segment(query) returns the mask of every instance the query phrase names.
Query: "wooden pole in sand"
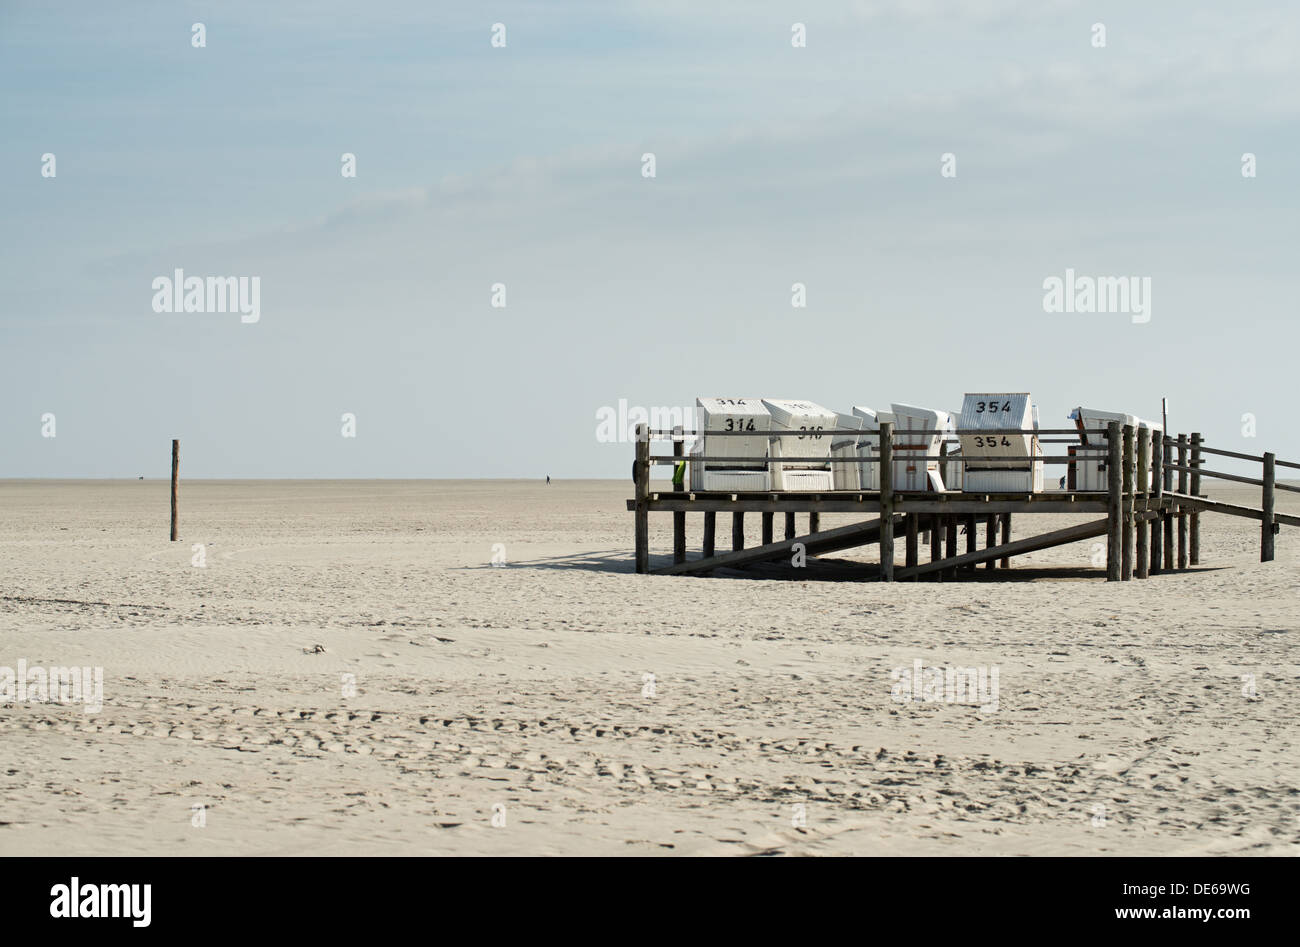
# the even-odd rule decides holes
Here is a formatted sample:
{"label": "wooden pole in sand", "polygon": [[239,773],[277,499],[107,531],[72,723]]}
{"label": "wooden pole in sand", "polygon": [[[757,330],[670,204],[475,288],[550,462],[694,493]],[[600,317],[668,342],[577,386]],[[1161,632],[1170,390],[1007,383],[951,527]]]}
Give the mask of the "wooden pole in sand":
{"label": "wooden pole in sand", "polygon": [[1148,544],[1148,537],[1152,535],[1147,523],[1147,499],[1151,494],[1151,428],[1138,428],[1138,443],[1134,446],[1138,454],[1138,483],[1135,488],[1134,500],[1140,496],[1143,501],[1143,515],[1138,521],[1138,564],[1134,568],[1134,574],[1140,579],[1144,579],[1151,575],[1151,548]]}
{"label": "wooden pole in sand", "polygon": [[795,515],[792,511],[785,514],[784,529],[784,537],[787,541],[794,539],[796,535],[796,524]]}
{"label": "wooden pole in sand", "polygon": [[[1187,526],[1187,515],[1180,506],[1177,518],[1178,544],[1178,569],[1183,570],[1188,568]],[[1178,465],[1183,468],[1187,467],[1188,457],[1188,443],[1186,434],[1178,434]],[[1184,469],[1179,471],[1178,478],[1178,492],[1185,495],[1188,491],[1188,474]]]}
{"label": "wooden pole in sand", "polygon": [[1122,439],[1122,457],[1123,471],[1122,486],[1123,520],[1121,581],[1130,581],[1133,576],[1134,544],[1134,495],[1135,491],[1134,476],[1134,439],[1135,431],[1133,425],[1124,425]]}
{"label": "wooden pole in sand", "polygon": [[[950,515],[945,518],[946,525],[945,548],[945,553],[948,558],[952,558],[958,555],[958,528],[956,516]],[[945,570],[948,578],[956,578],[957,570],[954,566],[953,568]]]}
{"label": "wooden pole in sand", "polygon": [[879,474],[880,496],[880,564],[882,581],[894,582],[894,499],[892,469],[892,422],[882,422],[879,426]]}
{"label": "wooden pole in sand", "polygon": [[[680,564],[686,561],[686,537],[685,533],[686,513],[682,511],[673,513],[673,564]],[[675,426],[673,430],[673,458],[682,458],[684,454],[684,443],[681,426]],[[685,488],[684,483],[679,483],[676,478],[677,464],[674,464],[674,481],[673,486],[674,492],[683,492]]]}
{"label": "wooden pole in sand", "polygon": [[636,429],[636,438],[634,470],[635,494],[635,570],[639,575],[649,572],[648,539],[648,491],[649,469],[649,445],[648,426],[641,422]]}
{"label": "wooden pole in sand", "polygon": [[738,551],[744,549],[744,511],[738,511],[733,513],[732,522],[732,547],[733,551]]}
{"label": "wooden pole in sand", "polygon": [[1107,470],[1108,474],[1108,524],[1107,557],[1107,581],[1120,581],[1122,577],[1121,572],[1122,550],[1122,441],[1121,428],[1118,421],[1113,421],[1108,424],[1107,434],[1108,448]]}
{"label": "wooden pole in sand", "polygon": [[762,532],[761,539],[761,544],[767,545],[773,542],[774,520],[774,512],[763,512],[761,515],[761,528]]}
{"label": "wooden pole in sand", "polygon": [[1275,480],[1275,454],[1266,452],[1263,456],[1263,478],[1261,545],[1261,562],[1273,561],[1275,553],[1275,508],[1274,504]]}
{"label": "wooden pole in sand", "polygon": [[908,513],[904,515],[905,527],[905,566],[910,569],[918,565],[919,515],[915,513]]}
{"label": "wooden pole in sand", "polygon": [[[972,514],[967,516],[965,521],[966,535],[966,553],[974,553],[977,549],[977,541],[978,535],[977,517]],[[964,567],[965,571],[974,572],[976,568],[974,563]]]}
{"label": "wooden pole in sand", "polygon": [[934,515],[929,515],[930,535],[930,561],[934,562],[943,559],[943,538],[941,517]]}
{"label": "wooden pole in sand", "polygon": [[[1163,498],[1164,459],[1163,454],[1163,431],[1151,431],[1152,466],[1151,483],[1153,496],[1159,509]],[[1162,510],[1158,519],[1150,521],[1151,540],[1149,574],[1158,574],[1162,567],[1162,530],[1164,515]]]}
{"label": "wooden pole in sand", "polygon": [[820,531],[820,514],[815,511],[809,513],[809,526],[808,530],[809,534],[814,534]]}
{"label": "wooden pole in sand", "polygon": [[[1190,465],[1194,471],[1190,477],[1190,491],[1192,495],[1200,497],[1201,479],[1199,469],[1202,463],[1202,453],[1200,448],[1203,441],[1202,435],[1198,432],[1193,432],[1190,439],[1191,451],[1191,461]],[[1189,560],[1191,565],[1199,564],[1200,558],[1199,512],[1194,510],[1190,515],[1189,522]]]}
{"label": "wooden pole in sand", "polygon": [[[997,528],[998,518],[996,514],[992,514],[985,517],[985,548],[992,548],[997,545]],[[986,569],[991,570],[996,568],[996,560],[990,558],[985,565]]]}
{"label": "wooden pole in sand", "polygon": [[716,511],[705,511],[704,516],[703,536],[702,545],[703,545],[702,554],[703,558],[711,558],[715,553],[716,519]]}
{"label": "wooden pole in sand", "polygon": [[172,439],[172,446],[171,486],[170,501],[171,505],[170,526],[170,541],[178,541],[178,486],[179,464],[179,439]]}
{"label": "wooden pole in sand", "polygon": [[[1001,519],[1001,541],[1004,545],[1010,543],[1011,539],[1011,513],[1003,513]],[[1005,569],[1010,569],[1010,557],[1005,557],[1000,560],[1000,568]]]}
{"label": "wooden pole in sand", "polygon": [[[1151,449],[1151,432],[1149,428],[1143,427],[1137,430],[1136,452],[1137,474],[1135,489],[1135,498],[1141,495],[1144,514],[1148,505],[1150,476],[1149,461]],[[1143,516],[1136,522],[1136,555],[1135,576],[1140,579],[1149,578],[1149,527],[1147,519]]]}
{"label": "wooden pole in sand", "polygon": [[[1165,508],[1162,512],[1163,540],[1163,570],[1168,571],[1174,570],[1174,547],[1173,516],[1171,510]],[[1172,446],[1162,431],[1163,455],[1163,469],[1164,477],[1163,490],[1166,494],[1174,491],[1173,466],[1168,462]]]}

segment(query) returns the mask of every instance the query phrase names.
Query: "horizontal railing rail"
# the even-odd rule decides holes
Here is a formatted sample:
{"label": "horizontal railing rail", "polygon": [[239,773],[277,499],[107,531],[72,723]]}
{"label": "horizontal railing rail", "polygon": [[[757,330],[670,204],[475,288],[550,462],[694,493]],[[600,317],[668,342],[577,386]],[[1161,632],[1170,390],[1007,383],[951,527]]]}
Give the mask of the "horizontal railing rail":
{"label": "horizontal railing rail", "polygon": [[[656,464],[663,462],[680,463],[686,461],[714,464],[733,463],[754,466],[776,463],[791,464],[811,464],[834,463],[838,464],[881,463],[881,457],[810,457],[806,456],[778,457],[767,456],[731,457],[714,457],[702,454],[684,455],[653,455],[648,459]],[[1005,455],[929,455],[907,454],[893,459],[898,463],[922,460],[946,461],[956,463],[971,461],[1002,461],[1019,466],[1026,466],[1032,463],[1073,463],[1079,458],[1075,456],[1039,456],[1009,457]]]}
{"label": "horizontal railing rail", "polygon": [[[879,438],[879,432],[875,430],[825,428],[806,432],[798,430],[748,430],[724,431],[704,430],[680,431],[673,429],[650,429],[648,433],[651,439],[745,436],[753,437],[766,435],[770,437],[798,436],[802,434],[811,434],[815,436],[835,436],[869,438]],[[1027,430],[1019,428],[933,430],[895,429],[893,433],[894,438],[909,437],[946,437],[968,435],[1012,435],[1027,436],[1079,434],[1080,430],[1075,428]],[[1088,429],[1085,433],[1106,435],[1105,429]]]}
{"label": "horizontal railing rail", "polygon": [[[1167,465],[1170,469],[1225,480],[1244,483],[1256,486],[1265,486],[1265,480],[1258,478],[1251,478],[1219,471],[1207,470],[1202,467],[1191,467],[1171,463]],[[1274,482],[1274,489],[1293,492],[1300,492],[1300,487],[1279,482]]]}

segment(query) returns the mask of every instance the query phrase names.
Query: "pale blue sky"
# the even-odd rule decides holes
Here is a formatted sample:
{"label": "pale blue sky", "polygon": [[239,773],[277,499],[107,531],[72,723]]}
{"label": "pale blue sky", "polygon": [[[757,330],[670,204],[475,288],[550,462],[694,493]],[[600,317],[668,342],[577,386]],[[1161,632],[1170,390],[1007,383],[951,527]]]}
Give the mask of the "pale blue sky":
{"label": "pale blue sky", "polygon": [[[901,401],[956,410],[965,390],[1031,390],[1049,427],[1079,403],[1154,417],[1167,394],[1174,430],[1200,430],[1221,446],[1300,458],[1288,357],[1296,346],[1300,7],[1288,3],[960,2],[333,3],[40,3],[0,2],[0,194],[5,240],[0,262],[0,477],[166,475],[170,437],[182,437],[187,477],[626,476],[631,447],[596,443],[596,412],[603,404],[688,405],[697,394],[807,398],[836,409]],[[233,314],[153,313],[151,280],[180,266],[190,275],[260,276],[263,316],[250,326]],[[1042,281],[1070,267],[1082,274],[1151,276],[1153,316],[1044,314]],[[489,307],[491,284],[507,283],[509,307]],[[808,309],[790,308],[790,285],[808,285]],[[491,23],[506,23],[508,48],[489,46]],[[495,437],[452,429],[486,424],[514,429]],[[341,153],[357,154],[358,177],[340,177]],[[358,437],[340,437],[341,413],[357,414]],[[793,22],[807,24],[808,48],[789,46]],[[957,154],[957,178],[939,176],[942,153]],[[191,48],[191,23],[207,25],[207,48]],[[640,176],[644,151],[657,154],[658,178]],[[1245,151],[1258,155],[1258,178],[1240,176]],[[41,438],[42,413],[57,415],[57,438]],[[43,153],[57,155],[57,178],[40,177]],[[1245,412],[1258,416],[1258,438],[1240,436]],[[1094,22],[1106,24],[1107,48],[1090,45]]]}

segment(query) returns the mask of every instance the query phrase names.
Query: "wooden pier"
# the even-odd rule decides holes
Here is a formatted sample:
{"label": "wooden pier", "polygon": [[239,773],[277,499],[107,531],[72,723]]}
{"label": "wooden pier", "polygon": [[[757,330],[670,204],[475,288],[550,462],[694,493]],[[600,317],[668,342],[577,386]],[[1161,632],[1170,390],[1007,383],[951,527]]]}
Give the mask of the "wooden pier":
{"label": "wooden pier", "polygon": [[[1200,564],[1199,514],[1217,513],[1257,520],[1261,522],[1261,561],[1272,561],[1279,525],[1300,526],[1300,517],[1276,513],[1273,499],[1277,490],[1300,492],[1300,487],[1276,483],[1276,467],[1300,469],[1300,464],[1208,447],[1199,434],[1170,436],[1116,422],[1087,434],[1105,438],[1107,491],[1055,490],[1038,493],[901,492],[893,489],[893,460],[896,443],[892,423],[882,422],[877,457],[819,458],[816,463],[878,463],[879,491],[725,492],[687,490],[679,476],[670,492],[650,490],[651,466],[703,462],[703,457],[684,456],[683,441],[703,432],[654,431],[638,425],[634,466],[635,491],[626,508],[635,516],[635,566],[638,573],[693,575],[793,558],[797,552],[813,556],[869,545],[879,546],[879,564],[863,563],[862,578],[891,581],[930,576],[953,580],[982,566],[987,570],[1008,569],[1014,556],[1105,535],[1107,581],[1142,579],[1175,569],[1174,530],[1177,526],[1177,570]],[[1097,515],[1093,521],[1012,541],[1011,515],[1036,513]],[[1203,476],[1260,486],[1262,499],[1259,509],[1212,501],[1199,493]],[[673,564],[650,569],[648,516],[655,511],[673,513]],[[1204,468],[1205,453],[1261,463],[1263,476],[1254,479]],[[702,556],[692,559],[687,556],[686,526],[688,513],[703,513]],[[732,514],[731,551],[716,551],[717,514]],[[762,544],[744,547],[744,514],[761,516]],[[1078,429],[1032,431],[1046,443],[1077,444]],[[825,530],[819,528],[822,513],[858,515],[860,522]],[[1084,455],[1071,451],[1068,455],[1036,457],[1031,462],[1052,465],[1079,463]],[[673,455],[652,455],[651,442],[672,440]],[[1021,429],[949,432],[953,434],[1024,435]],[[903,565],[895,563],[895,540],[900,531],[905,540]],[[920,562],[921,534],[929,533],[930,561]],[[784,538],[773,539],[775,514],[784,514]],[[796,535],[796,515],[808,515],[808,532]],[[950,461],[942,454],[908,456],[915,461]],[[862,431],[825,431],[822,436],[862,436]],[[754,458],[709,458],[709,462],[730,461],[756,463]],[[971,453],[962,460],[992,459]],[[981,522],[985,536],[983,549],[978,542]],[[731,433],[709,431],[710,439]],[[957,548],[964,530],[965,550]]]}

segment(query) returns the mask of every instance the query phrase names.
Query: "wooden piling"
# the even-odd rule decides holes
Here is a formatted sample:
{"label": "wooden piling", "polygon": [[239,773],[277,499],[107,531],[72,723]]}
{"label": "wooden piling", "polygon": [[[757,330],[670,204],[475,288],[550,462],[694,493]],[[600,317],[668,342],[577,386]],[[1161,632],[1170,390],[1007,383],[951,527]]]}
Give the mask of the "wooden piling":
{"label": "wooden piling", "polygon": [[820,514],[814,511],[809,513],[809,534],[817,533],[820,529]]}
{"label": "wooden piling", "polygon": [[762,512],[761,519],[762,537],[761,542],[764,546],[773,542],[774,516],[774,512]]}
{"label": "wooden piling", "polygon": [[[1187,513],[1180,507],[1177,516],[1178,546],[1178,569],[1183,570],[1188,569],[1187,524]],[[1186,434],[1178,434],[1178,466],[1186,468],[1188,461],[1188,442]],[[1188,491],[1188,476],[1186,470],[1180,470],[1178,474],[1178,492],[1185,495]]]}
{"label": "wooden piling", "polygon": [[894,582],[894,495],[892,481],[892,422],[882,422],[879,426],[879,474],[881,518],[879,554],[882,581]]}
{"label": "wooden piling", "polygon": [[[985,516],[985,548],[991,548],[997,545],[997,515],[993,514]],[[986,569],[991,570],[996,568],[996,560],[990,559],[985,564]]]}
{"label": "wooden piling", "polygon": [[705,511],[704,516],[702,551],[702,558],[712,558],[715,554],[716,524],[716,511]]}
{"label": "wooden piling", "polygon": [[938,561],[943,558],[943,550],[942,546],[943,536],[941,520],[939,516],[931,515],[927,517],[930,530],[930,536],[929,545],[931,562]]}
{"label": "wooden piling", "polygon": [[796,532],[795,513],[791,512],[786,512],[784,522],[784,539],[790,540],[796,537]]}
{"label": "wooden piling", "polygon": [[1121,581],[1130,581],[1133,576],[1134,546],[1134,448],[1135,430],[1133,425],[1124,425],[1122,436],[1122,555]]}
{"label": "wooden piling", "polygon": [[[1001,541],[1004,545],[1010,543],[1011,539],[1011,531],[1012,525],[1010,512],[1001,515]],[[1000,560],[1000,568],[1005,569],[1010,569],[1010,557],[1005,557]]]}
{"label": "wooden piling", "polygon": [[[966,535],[966,553],[973,553],[977,551],[978,528],[976,515],[966,515],[965,521]],[[975,563],[964,567],[966,571],[974,572],[976,568]]]}
{"label": "wooden piling", "polygon": [[[1163,501],[1164,454],[1163,447],[1163,431],[1152,431],[1151,436],[1152,449],[1151,488],[1151,495],[1155,502],[1158,509]],[[1150,530],[1151,536],[1149,574],[1158,574],[1162,567],[1162,537],[1164,514],[1161,509],[1158,519],[1150,521]]]}
{"label": "wooden piling", "polygon": [[[958,555],[958,528],[956,516],[949,515],[945,517],[946,531],[944,552],[947,558],[952,558]],[[951,579],[956,577],[957,569],[954,567],[945,571],[946,576]]]}
{"label": "wooden piling", "polygon": [[734,512],[732,515],[732,550],[736,551],[744,549],[744,512]]}
{"label": "wooden piling", "polygon": [[[1202,435],[1198,432],[1192,432],[1190,442],[1190,464],[1194,472],[1190,476],[1190,493],[1198,498],[1201,494],[1201,480],[1199,469],[1202,463],[1201,445],[1203,441]],[[1197,565],[1200,561],[1199,511],[1194,510],[1190,513],[1189,524],[1189,560],[1191,565]]]}
{"label": "wooden piling", "polygon": [[918,565],[919,559],[918,550],[919,514],[909,513],[904,515],[905,525],[905,567],[912,568]]}
{"label": "wooden piling", "polygon": [[[1174,570],[1174,517],[1171,509],[1165,507],[1162,511],[1163,548],[1163,570],[1168,571]],[[1163,490],[1166,494],[1173,492],[1174,486],[1174,477],[1173,465],[1167,462],[1173,447],[1167,436],[1162,431],[1163,454],[1164,462],[1163,471],[1164,475]]]}
{"label": "wooden piling", "polygon": [[[673,564],[679,564],[686,561],[686,515],[685,511],[673,512]],[[684,444],[681,425],[673,428],[673,458],[684,458]],[[675,463],[674,470],[673,488],[674,492],[683,492],[685,488],[684,482],[677,482],[677,467]]]}
{"label": "wooden piling", "polygon": [[1108,474],[1108,523],[1107,546],[1107,581],[1121,581],[1122,541],[1122,481],[1123,467],[1121,426],[1118,421],[1113,421],[1108,424],[1107,434],[1108,448],[1107,470]]}
{"label": "wooden piling", "polygon": [[178,541],[178,486],[179,464],[179,439],[172,439],[170,510],[170,541]]}
{"label": "wooden piling", "polygon": [[[1135,507],[1137,498],[1141,497],[1141,505],[1145,514],[1150,493],[1149,489],[1151,441],[1151,432],[1149,428],[1143,427],[1138,429],[1135,446],[1137,471],[1135,490]],[[1149,525],[1144,515],[1136,523],[1136,553],[1135,576],[1140,579],[1149,578]]]}
{"label": "wooden piling", "polygon": [[[648,426],[644,423],[637,424],[634,469],[635,493],[635,571],[640,574],[649,572],[648,529],[649,444]],[[174,441],[174,458],[176,449]]]}
{"label": "wooden piling", "polygon": [[1263,478],[1261,541],[1261,562],[1273,561],[1275,553],[1275,535],[1276,531],[1275,516],[1275,454],[1266,452],[1263,456]]}

